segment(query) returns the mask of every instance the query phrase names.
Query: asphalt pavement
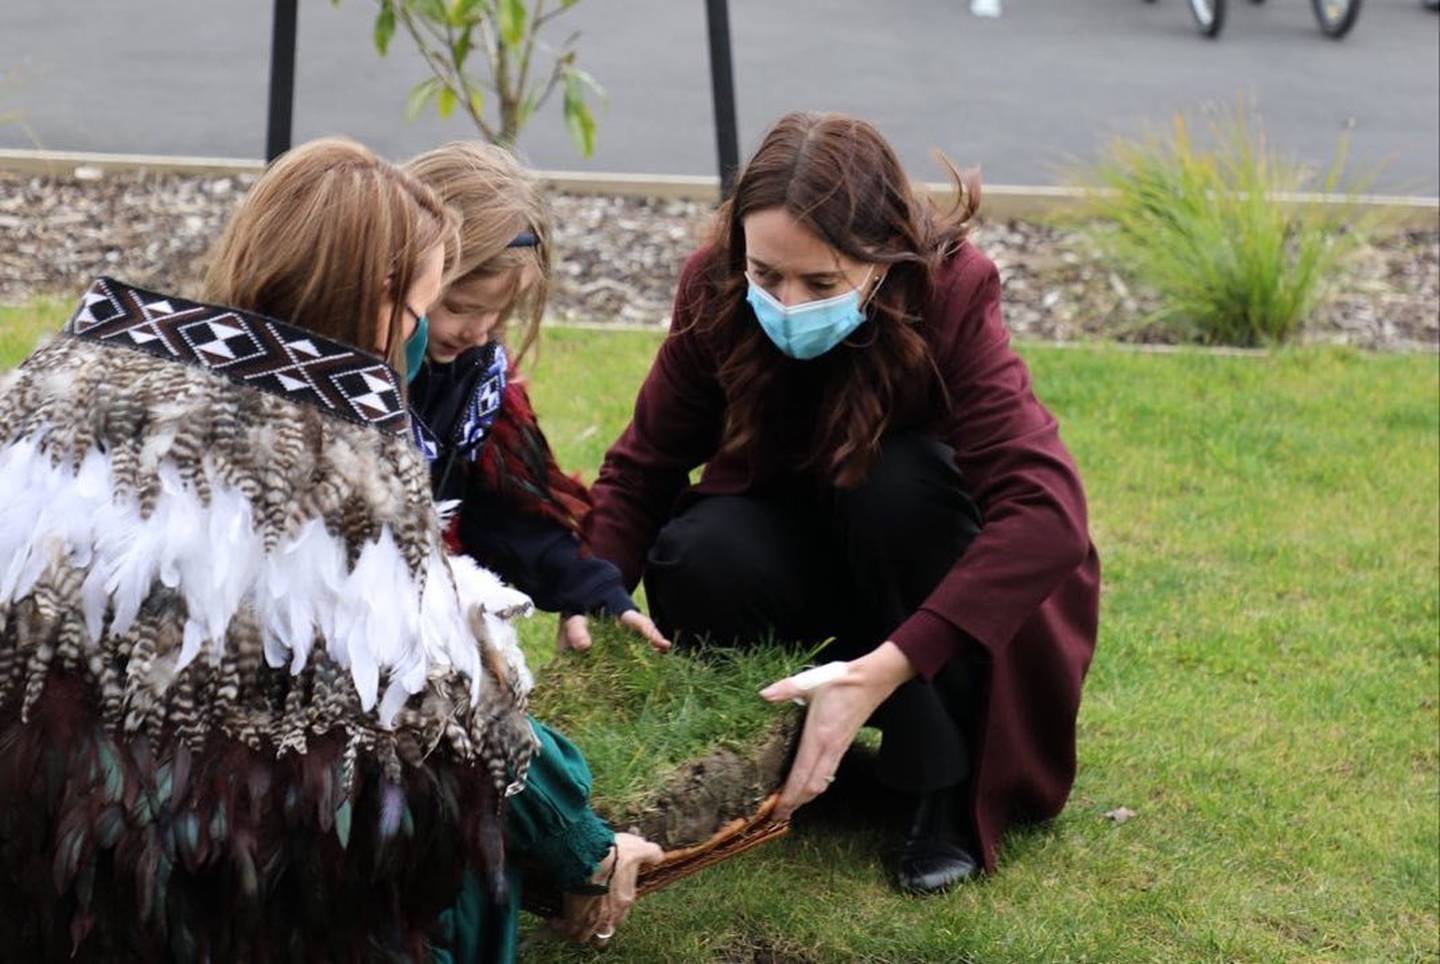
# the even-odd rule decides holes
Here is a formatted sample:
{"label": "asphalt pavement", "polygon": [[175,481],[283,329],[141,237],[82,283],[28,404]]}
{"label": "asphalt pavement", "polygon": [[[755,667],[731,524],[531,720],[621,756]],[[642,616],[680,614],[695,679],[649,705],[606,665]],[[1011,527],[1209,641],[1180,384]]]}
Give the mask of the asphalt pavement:
{"label": "asphalt pavement", "polygon": [[[1233,0],[1225,34],[1215,42],[1194,33],[1186,0],[1006,0],[999,19],[973,17],[966,0],[730,0],[741,151],[754,147],[769,122],[789,109],[840,109],[871,118],[891,139],[916,177],[940,177],[930,152],[940,148],[961,165],[981,164],[989,183],[1056,184],[1072,160],[1089,156],[1113,135],[1134,133],[1181,110],[1203,117],[1204,104],[1256,103],[1273,143],[1318,166],[1330,161],[1342,129],[1351,124],[1356,167],[1374,174],[1376,190],[1431,195],[1440,194],[1440,17],[1411,0],[1368,0],[1353,33],[1337,44],[1318,33],[1307,0],[1272,0],[1259,6]],[[0,115],[17,111],[24,123],[0,124],[0,146],[255,158],[263,153],[272,5],[266,0],[3,0],[0,10]],[[607,87],[595,156],[582,160],[569,143],[557,102],[535,118],[519,144],[527,162],[546,169],[709,174],[716,166],[703,0],[584,0],[550,26],[554,42],[579,29],[580,64]],[[347,133],[396,158],[472,132],[464,118],[403,120],[406,93],[425,69],[401,33],[383,61],[371,46],[372,0],[301,0],[294,138]]]}

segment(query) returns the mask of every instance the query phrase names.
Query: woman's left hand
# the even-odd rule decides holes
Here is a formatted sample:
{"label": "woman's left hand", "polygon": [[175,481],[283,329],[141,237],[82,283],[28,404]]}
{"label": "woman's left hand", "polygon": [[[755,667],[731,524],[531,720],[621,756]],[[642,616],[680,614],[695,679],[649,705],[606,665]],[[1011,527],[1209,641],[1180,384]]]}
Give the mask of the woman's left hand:
{"label": "woman's left hand", "polygon": [[761,690],[761,697],[774,703],[804,697],[809,706],[799,747],[774,815],[776,821],[788,820],[797,809],[817,797],[829,787],[841,759],[861,727],[881,703],[903,683],[914,676],[914,670],[907,658],[893,642],[887,641],[868,654],[845,664],[844,676],[807,693],[789,677]]}
{"label": "woman's left hand", "polygon": [[642,837],[626,833],[618,833],[615,837],[615,847],[600,864],[591,878],[591,883],[608,884],[608,893],[596,896],[569,894],[565,896],[563,915],[552,924],[559,932],[578,942],[608,943],[633,906],[639,872],[645,867],[662,861],[664,854],[660,847]]}

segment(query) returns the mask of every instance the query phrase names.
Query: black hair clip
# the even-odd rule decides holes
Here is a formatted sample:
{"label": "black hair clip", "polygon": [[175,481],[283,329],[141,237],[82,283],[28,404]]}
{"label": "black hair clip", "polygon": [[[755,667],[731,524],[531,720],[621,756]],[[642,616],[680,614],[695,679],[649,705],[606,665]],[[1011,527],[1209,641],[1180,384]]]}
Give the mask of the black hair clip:
{"label": "black hair clip", "polygon": [[540,240],[537,234],[531,231],[527,230],[518,234],[507,244],[507,248],[526,247],[536,247],[540,245]]}

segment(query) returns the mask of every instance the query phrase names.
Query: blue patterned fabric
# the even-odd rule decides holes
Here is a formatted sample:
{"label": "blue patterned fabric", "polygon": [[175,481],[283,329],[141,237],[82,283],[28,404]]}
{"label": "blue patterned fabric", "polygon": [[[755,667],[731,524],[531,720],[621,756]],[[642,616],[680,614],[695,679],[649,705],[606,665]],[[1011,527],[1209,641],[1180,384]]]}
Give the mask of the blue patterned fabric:
{"label": "blue patterned fabric", "polygon": [[412,406],[411,431],[415,443],[429,462],[436,462],[444,454],[453,453],[458,459],[469,462],[477,457],[500,410],[507,379],[508,357],[502,345],[496,341],[467,350],[446,366],[427,362],[412,391]]}

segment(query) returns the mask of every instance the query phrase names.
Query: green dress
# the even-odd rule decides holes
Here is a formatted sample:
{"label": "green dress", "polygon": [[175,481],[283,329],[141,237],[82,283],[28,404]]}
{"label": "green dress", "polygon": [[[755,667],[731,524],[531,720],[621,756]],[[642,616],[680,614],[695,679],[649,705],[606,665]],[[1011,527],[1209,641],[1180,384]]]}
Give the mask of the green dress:
{"label": "green dress", "polygon": [[613,831],[588,805],[593,778],[583,756],[571,742],[532,717],[530,721],[541,744],[531,763],[525,789],[507,802],[505,828],[511,897],[507,906],[495,906],[488,898],[477,875],[468,872],[455,905],[439,918],[431,948],[435,964],[472,964],[476,962],[507,962],[515,960],[520,899],[520,882],[513,858],[523,856],[527,863],[544,868],[563,891],[588,881],[615,841]]}

